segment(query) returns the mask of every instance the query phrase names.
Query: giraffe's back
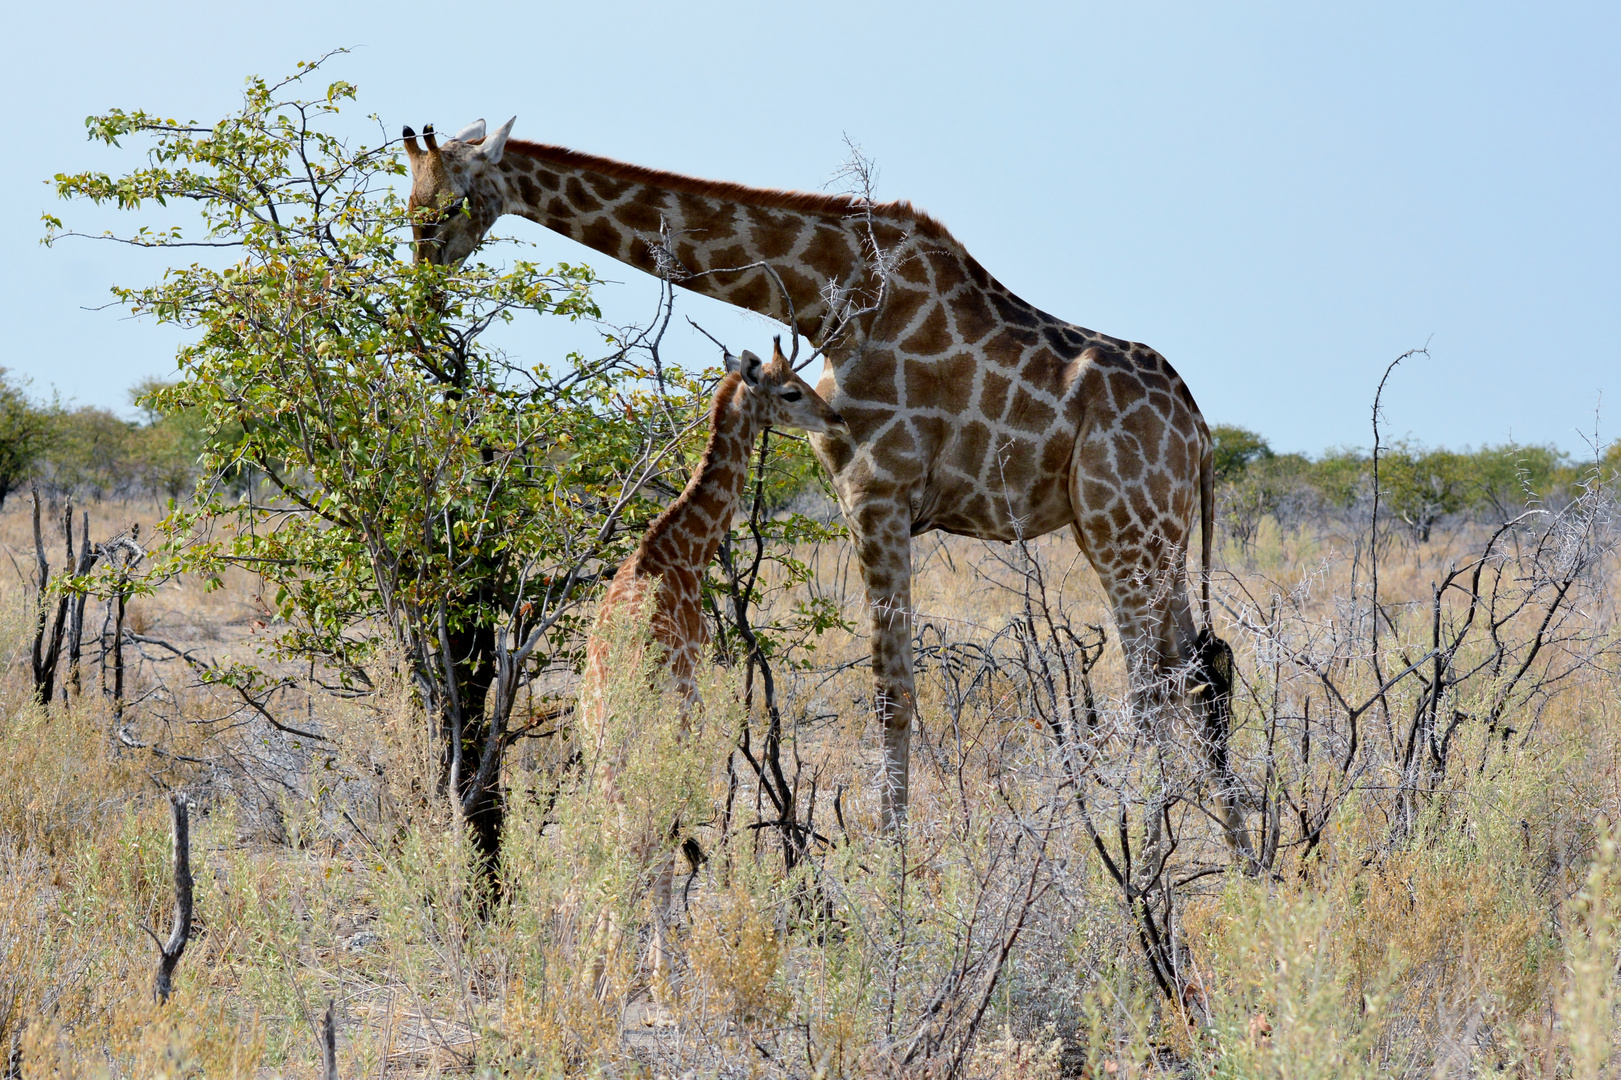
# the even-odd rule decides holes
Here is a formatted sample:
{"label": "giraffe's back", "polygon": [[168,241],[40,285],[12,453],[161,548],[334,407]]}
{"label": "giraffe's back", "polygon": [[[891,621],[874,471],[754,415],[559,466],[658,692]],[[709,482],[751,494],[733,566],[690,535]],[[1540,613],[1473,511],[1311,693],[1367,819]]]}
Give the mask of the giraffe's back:
{"label": "giraffe's back", "polygon": [[609,664],[640,665],[644,655],[639,647],[626,656],[611,656],[612,644],[619,639],[618,629],[624,621],[648,617],[648,631],[645,644],[655,649],[657,664],[665,670],[675,685],[686,693],[693,687],[697,663],[709,638],[701,609],[701,574],[682,568],[659,569],[647,564],[640,550],[621,565],[604,596],[587,644],[587,664],[582,687],[587,719],[599,723],[603,715],[605,689],[612,678]]}
{"label": "giraffe's back", "polygon": [[1101,475],[1109,483],[1128,483],[1155,473],[1163,485],[1181,481],[1194,486],[1207,432],[1191,393],[1169,363],[1149,347],[1066,326],[1059,330],[1008,330],[973,348],[963,348],[932,363],[896,357],[895,368],[906,372],[901,392],[913,407],[864,407],[836,398],[853,431],[851,442],[821,441],[824,458],[853,505],[870,492],[892,491],[910,505],[913,534],[936,530],[1004,541],[1043,535],[1077,521],[1069,484],[1079,439],[1109,444]]}
{"label": "giraffe's back", "polygon": [[819,389],[850,423],[850,438],[814,440],[847,505],[900,501],[909,508],[913,534],[936,529],[1000,541],[1040,535],[1076,522],[1069,484],[1078,441],[1112,431],[1118,435],[1119,470],[1142,476],[1161,466],[1196,483],[1200,450],[1180,439],[1181,432],[1208,438],[1190,393],[1167,361],[1152,348],[1066,322],[1035,307],[998,282],[951,237],[913,235],[897,256],[884,304],[855,354],[837,359]]}

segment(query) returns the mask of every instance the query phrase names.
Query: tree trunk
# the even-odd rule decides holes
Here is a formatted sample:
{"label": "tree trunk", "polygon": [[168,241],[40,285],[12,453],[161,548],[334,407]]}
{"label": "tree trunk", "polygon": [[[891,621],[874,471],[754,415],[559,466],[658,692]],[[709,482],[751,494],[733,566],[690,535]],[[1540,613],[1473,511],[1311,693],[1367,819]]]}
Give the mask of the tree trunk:
{"label": "tree trunk", "polygon": [[126,603],[125,596],[125,579],[121,575],[115,602],[115,615],[112,645],[113,653],[113,687],[114,719],[122,720],[124,705],[124,680],[125,670],[122,644],[123,639]]}
{"label": "tree trunk", "polygon": [[[72,599],[71,614],[68,632],[68,668],[65,680],[66,687],[75,699],[81,696],[81,670],[83,623],[89,593],[80,592]],[[81,575],[88,572],[98,557],[90,545],[88,529],[88,513],[83,511],[79,563],[76,572]]]}
{"label": "tree trunk", "polygon": [[[32,492],[33,526],[37,572],[36,601],[37,608],[35,632],[32,650],[32,674],[35,699],[43,706],[50,706],[54,694],[56,673],[69,612],[70,595],[64,591],[58,601],[53,622],[47,597],[50,578],[50,568],[45,554],[41,517],[41,504],[36,487]],[[66,536],[67,558],[64,569],[68,573],[73,573],[74,559],[71,528],[72,514],[71,504],[66,513],[64,528]]]}
{"label": "tree trunk", "polygon": [[[499,760],[484,790],[476,791],[478,767],[489,739],[496,736],[485,710],[496,673],[496,635],[493,627],[478,625],[448,635],[453,659],[452,670],[461,711],[461,765],[455,797],[459,800],[479,864],[480,875],[492,898],[499,898],[498,859],[504,816]],[[451,743],[453,726],[446,723],[443,756],[444,777],[448,783],[454,749]]]}

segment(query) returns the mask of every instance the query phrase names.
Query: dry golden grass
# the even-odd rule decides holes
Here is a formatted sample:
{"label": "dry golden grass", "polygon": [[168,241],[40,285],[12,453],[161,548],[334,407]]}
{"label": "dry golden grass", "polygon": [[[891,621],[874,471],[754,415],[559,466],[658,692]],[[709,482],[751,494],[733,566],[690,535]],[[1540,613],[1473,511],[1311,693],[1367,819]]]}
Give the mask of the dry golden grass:
{"label": "dry golden grass", "polygon": [[[1442,782],[1420,795],[1412,828],[1394,829],[1392,785],[1400,777],[1370,712],[1368,766],[1311,852],[1285,838],[1270,874],[1210,873],[1181,886],[1176,907],[1182,1001],[1167,1002],[1150,979],[1131,913],[1080,826],[1050,730],[1036,721],[1018,673],[1004,664],[972,682],[965,647],[1003,648],[1023,605],[1020,565],[975,542],[925,538],[917,543],[919,620],[954,647],[922,661],[911,823],[900,845],[879,834],[867,679],[859,637],[830,633],[806,672],[782,673],[786,767],[798,775],[799,815],[820,837],[786,874],[780,833],[729,736],[743,722],[730,672],[714,672],[690,735],[678,738],[674,709],[629,670],[615,692],[616,799],[606,800],[562,737],[524,742],[511,755],[502,906],[480,918],[467,856],[434,789],[434,753],[408,695],[383,674],[371,700],[277,699],[334,738],[312,750],[259,724],[217,723],[219,701],[196,690],[177,695],[161,723],[133,705],[124,742],[97,692],[68,707],[27,704],[25,596],[14,575],[0,591],[0,646],[11,660],[0,684],[0,1048],[21,1076],[317,1076],[317,1017],[337,1000],[340,1076],[861,1076],[1088,1077],[1607,1076],[1621,1069],[1616,980],[1621,953],[1621,869],[1612,822],[1621,821],[1621,678],[1612,648],[1532,704],[1512,739],[1463,725]],[[1299,595],[1301,620],[1341,618],[1351,588],[1347,540],[1328,528],[1289,532],[1266,524],[1250,548],[1224,551],[1226,597]],[[1259,638],[1228,626],[1250,685],[1240,699],[1232,748],[1240,773],[1258,787],[1273,746],[1276,785],[1316,792],[1337,774],[1321,750],[1306,763],[1267,739],[1268,702],[1305,694],[1311,682],[1256,653]],[[260,633],[251,577],[209,594],[184,581],[139,601],[150,633],[247,657]],[[170,903],[166,791],[192,793],[197,926],[167,1006],[150,1000],[155,949],[141,927],[166,927]],[[676,816],[709,860],[676,880],[677,964],[659,1001],[646,984],[647,887],[672,845],[645,842]],[[1391,545],[1381,580],[1402,642],[1425,641],[1430,583],[1480,543],[1463,529],[1426,546]],[[1111,625],[1097,583],[1066,537],[1032,543],[1052,600],[1072,626]],[[1230,862],[1192,795],[1176,812],[1178,865],[1191,873]],[[859,581],[843,544],[808,553],[820,589],[860,618]],[[1096,734],[1104,778],[1128,791],[1149,766],[1123,726]],[[1613,646],[1617,566],[1605,563],[1586,617]],[[0,516],[0,537],[26,572],[32,555],[23,502]],[[1119,651],[1111,645],[1092,677],[1105,706],[1124,691]],[[1392,712],[1407,716],[1417,691],[1406,682],[1391,690]],[[96,536],[124,523],[120,508],[92,516]],[[990,963],[1010,934],[1014,944],[987,994]]]}

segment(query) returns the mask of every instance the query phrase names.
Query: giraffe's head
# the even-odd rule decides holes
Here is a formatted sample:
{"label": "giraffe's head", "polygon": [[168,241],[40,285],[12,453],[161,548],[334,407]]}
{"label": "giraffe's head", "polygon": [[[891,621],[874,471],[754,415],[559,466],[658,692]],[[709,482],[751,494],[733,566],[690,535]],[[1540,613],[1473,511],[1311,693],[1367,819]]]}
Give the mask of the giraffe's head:
{"label": "giraffe's head", "polygon": [[425,146],[419,145],[413,128],[405,127],[402,135],[413,181],[409,207],[424,219],[413,225],[416,261],[452,265],[470,256],[504,209],[498,170],[515,118],[487,137],[482,119],[459,132],[441,146],[430,124],[422,133]]}
{"label": "giraffe's head", "polygon": [[772,360],[763,363],[758,356],[746,349],[740,357],[725,353],[726,371],[739,373],[743,400],[753,409],[761,427],[790,428],[819,433],[848,430],[845,419],[827,404],[813,388],[796,374],[791,363],[781,352],[780,337],[774,339]]}

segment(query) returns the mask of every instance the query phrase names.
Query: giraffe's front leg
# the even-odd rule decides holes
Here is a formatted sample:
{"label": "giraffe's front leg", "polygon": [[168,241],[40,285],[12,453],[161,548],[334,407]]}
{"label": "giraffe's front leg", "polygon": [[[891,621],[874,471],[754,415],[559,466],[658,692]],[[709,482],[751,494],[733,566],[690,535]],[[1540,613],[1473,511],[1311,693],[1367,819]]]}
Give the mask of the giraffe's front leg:
{"label": "giraffe's front leg", "polygon": [[914,703],[911,606],[910,602],[911,566],[910,510],[904,502],[888,505],[870,502],[860,505],[850,518],[867,591],[876,710],[882,734],[882,769],[879,781],[884,828],[891,831],[904,821],[909,793],[909,752]]}

